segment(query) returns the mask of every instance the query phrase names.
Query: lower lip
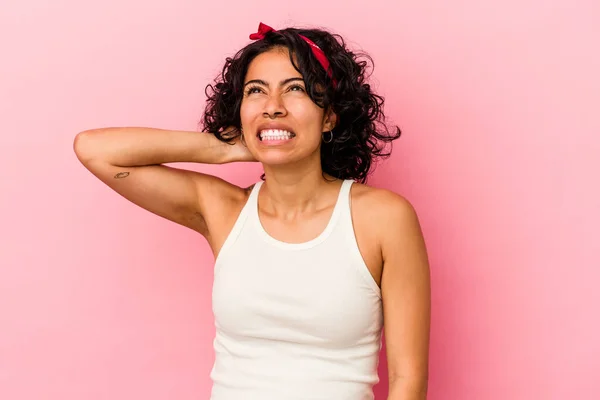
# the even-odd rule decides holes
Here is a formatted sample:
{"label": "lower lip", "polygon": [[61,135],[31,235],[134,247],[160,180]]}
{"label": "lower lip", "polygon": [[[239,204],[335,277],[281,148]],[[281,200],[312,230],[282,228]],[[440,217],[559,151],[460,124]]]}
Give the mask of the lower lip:
{"label": "lower lip", "polygon": [[272,139],[260,140],[260,137],[259,140],[260,144],[266,146],[276,146],[285,144],[290,142],[293,140],[293,136],[292,138],[286,139]]}

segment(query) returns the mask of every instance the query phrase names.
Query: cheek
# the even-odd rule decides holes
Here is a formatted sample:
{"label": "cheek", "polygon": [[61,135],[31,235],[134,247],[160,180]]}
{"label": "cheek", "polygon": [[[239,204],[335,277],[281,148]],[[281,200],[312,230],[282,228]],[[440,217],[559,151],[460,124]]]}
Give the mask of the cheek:
{"label": "cheek", "polygon": [[305,127],[310,129],[320,124],[322,119],[323,113],[320,108],[313,103],[308,101],[291,101],[286,106],[289,114],[293,116],[295,120],[299,122]]}
{"label": "cheek", "polygon": [[254,100],[243,100],[240,107],[240,119],[245,120],[249,120],[254,118],[262,113],[263,105],[258,101]]}

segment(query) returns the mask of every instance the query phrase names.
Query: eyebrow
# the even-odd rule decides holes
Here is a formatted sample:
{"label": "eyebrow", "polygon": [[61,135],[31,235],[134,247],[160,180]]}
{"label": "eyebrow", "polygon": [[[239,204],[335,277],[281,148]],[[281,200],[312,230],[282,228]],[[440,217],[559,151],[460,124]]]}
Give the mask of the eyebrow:
{"label": "eyebrow", "polygon": [[[269,85],[266,81],[259,79],[254,79],[249,81],[244,84],[244,87],[250,84],[258,84],[266,86],[270,86]],[[279,82],[279,86],[282,86],[290,82],[295,81],[304,81],[303,78],[299,77],[291,77],[293,78],[288,78]]]}

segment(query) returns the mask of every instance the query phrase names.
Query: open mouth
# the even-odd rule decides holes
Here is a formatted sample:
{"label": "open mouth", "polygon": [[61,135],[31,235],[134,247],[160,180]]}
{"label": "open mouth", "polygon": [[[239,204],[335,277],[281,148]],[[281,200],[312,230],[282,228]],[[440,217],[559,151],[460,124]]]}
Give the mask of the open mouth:
{"label": "open mouth", "polygon": [[260,141],[278,141],[287,140],[291,139],[296,136],[295,133],[284,130],[276,129],[267,129],[259,132],[257,135]]}

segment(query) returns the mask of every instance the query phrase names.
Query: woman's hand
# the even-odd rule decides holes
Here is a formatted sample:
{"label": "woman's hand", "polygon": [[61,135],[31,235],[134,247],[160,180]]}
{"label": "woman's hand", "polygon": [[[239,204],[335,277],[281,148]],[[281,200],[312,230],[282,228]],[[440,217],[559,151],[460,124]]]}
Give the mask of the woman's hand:
{"label": "woman's hand", "polygon": [[[227,163],[234,162],[256,162],[256,159],[249,150],[243,140],[241,140],[242,136],[240,134],[235,140],[230,143],[225,143],[225,159]],[[240,131],[235,127],[229,127],[224,130],[223,137],[227,137],[231,135],[234,135]]]}

